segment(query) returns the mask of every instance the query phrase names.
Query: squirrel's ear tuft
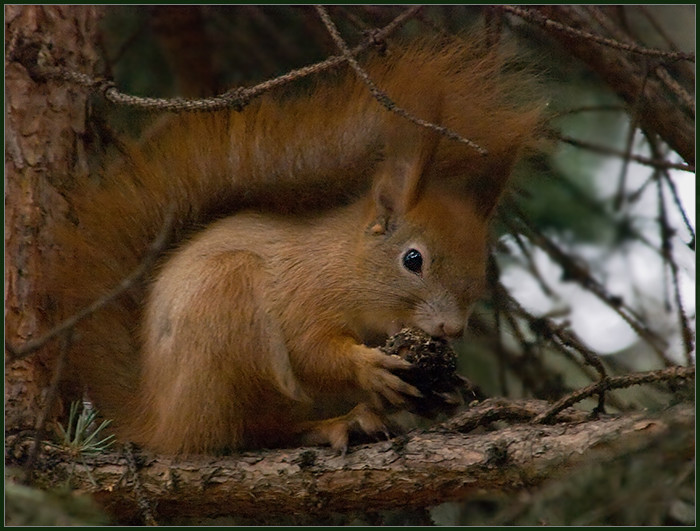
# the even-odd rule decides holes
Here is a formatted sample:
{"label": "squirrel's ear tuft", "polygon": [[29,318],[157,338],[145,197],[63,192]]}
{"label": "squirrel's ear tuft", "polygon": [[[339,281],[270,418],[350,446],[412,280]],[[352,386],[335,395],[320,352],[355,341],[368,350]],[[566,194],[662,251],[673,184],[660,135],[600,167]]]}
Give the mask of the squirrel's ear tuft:
{"label": "squirrel's ear tuft", "polygon": [[493,213],[498,202],[507,187],[514,166],[519,157],[521,151],[519,143],[515,142],[508,146],[496,146],[500,149],[493,149],[485,156],[472,153],[458,153],[458,149],[464,152],[466,148],[445,142],[441,144],[445,149],[438,150],[435,160],[428,170],[426,180],[439,188],[471,201],[480,215],[485,219],[489,218]]}
{"label": "squirrel's ear tuft", "polygon": [[390,120],[395,127],[387,133],[384,160],[379,164],[374,178],[373,195],[377,223],[386,230],[390,225],[390,221],[403,215],[415,205],[419,198],[426,172],[434,156],[439,137],[437,132],[412,123],[402,118]]}

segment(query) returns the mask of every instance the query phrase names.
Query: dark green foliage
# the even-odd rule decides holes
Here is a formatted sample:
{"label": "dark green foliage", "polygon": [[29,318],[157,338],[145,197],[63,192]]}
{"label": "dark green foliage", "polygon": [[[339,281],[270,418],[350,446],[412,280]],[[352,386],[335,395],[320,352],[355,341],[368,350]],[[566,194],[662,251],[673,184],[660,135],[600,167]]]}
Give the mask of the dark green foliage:
{"label": "dark green foliage", "polygon": [[44,490],[23,485],[15,482],[11,479],[12,473],[6,470],[5,489],[5,526],[87,526],[104,525],[109,523],[108,518],[96,505],[90,496],[76,493],[67,487]]}

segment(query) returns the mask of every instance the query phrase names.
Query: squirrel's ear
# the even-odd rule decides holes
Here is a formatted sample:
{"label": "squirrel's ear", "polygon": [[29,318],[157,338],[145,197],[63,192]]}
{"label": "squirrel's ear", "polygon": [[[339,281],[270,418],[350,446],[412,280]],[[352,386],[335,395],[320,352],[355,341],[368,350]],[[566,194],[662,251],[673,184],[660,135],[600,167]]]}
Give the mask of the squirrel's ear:
{"label": "squirrel's ear", "polygon": [[437,132],[406,122],[390,133],[385,149],[385,157],[378,167],[373,186],[373,197],[376,214],[376,222],[371,229],[375,232],[385,232],[395,218],[404,214],[417,202],[426,170],[429,166],[434,155],[439,136]]}
{"label": "squirrel's ear", "polygon": [[495,208],[508,185],[520,148],[517,142],[507,146],[490,145],[488,153],[484,156],[478,153],[470,147],[459,145],[455,142],[444,142],[428,170],[428,174],[425,180],[435,184],[442,190],[471,202],[478,214],[485,220],[493,215]]}
{"label": "squirrel's ear", "polygon": [[495,157],[489,157],[484,170],[477,172],[476,176],[466,180],[466,186],[468,193],[473,199],[479,213],[486,219],[491,217],[509,181],[513,168],[516,156],[516,149],[511,149],[500,153]]}

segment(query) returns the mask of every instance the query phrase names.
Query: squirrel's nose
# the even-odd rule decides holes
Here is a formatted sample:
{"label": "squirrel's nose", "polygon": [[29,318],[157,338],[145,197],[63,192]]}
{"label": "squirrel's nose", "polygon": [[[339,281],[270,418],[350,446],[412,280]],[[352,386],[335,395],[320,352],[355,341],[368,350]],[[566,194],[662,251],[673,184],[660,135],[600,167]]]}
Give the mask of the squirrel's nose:
{"label": "squirrel's nose", "polygon": [[438,334],[433,334],[438,337],[447,338],[453,339],[461,337],[464,331],[464,325],[455,323],[441,323],[436,327]]}

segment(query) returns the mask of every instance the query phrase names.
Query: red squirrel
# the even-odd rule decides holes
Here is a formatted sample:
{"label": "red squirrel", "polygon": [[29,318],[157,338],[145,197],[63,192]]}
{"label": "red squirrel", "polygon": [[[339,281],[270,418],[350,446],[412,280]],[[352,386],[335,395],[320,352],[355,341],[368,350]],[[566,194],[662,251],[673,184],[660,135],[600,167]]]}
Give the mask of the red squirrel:
{"label": "red squirrel", "polygon": [[115,286],[143,260],[170,210],[175,210],[177,245],[163,255],[151,278],[132,287],[114,303],[79,324],[70,358],[75,389],[86,393],[122,437],[162,453],[185,454],[302,444],[327,444],[343,450],[352,432],[381,433],[385,428],[385,403],[396,409],[420,392],[399,377],[408,363],[372,347],[404,326],[419,328],[436,337],[459,337],[484,283],[489,218],[520,151],[532,141],[542,107],[530,93],[530,77],[504,67],[503,58],[476,40],[443,39],[389,48],[387,54],[362,63],[372,79],[399,106],[418,118],[446,127],[486,149],[486,153],[405,119],[381,105],[352,71],[342,69],[299,96],[269,93],[242,110],[178,115],[109,166],[95,183],[77,188],[70,224],[59,237],[65,260],[52,281],[64,313],[81,309]]}

